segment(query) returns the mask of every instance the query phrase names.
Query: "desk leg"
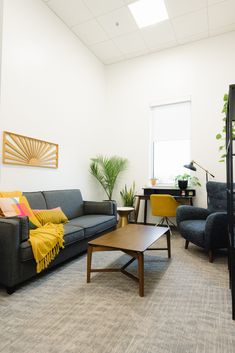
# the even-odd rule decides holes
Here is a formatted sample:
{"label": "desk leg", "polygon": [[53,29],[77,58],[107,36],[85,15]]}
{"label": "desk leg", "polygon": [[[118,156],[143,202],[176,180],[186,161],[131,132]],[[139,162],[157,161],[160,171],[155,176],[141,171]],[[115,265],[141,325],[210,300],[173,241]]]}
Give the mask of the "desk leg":
{"label": "desk leg", "polygon": [[137,196],[136,206],[135,215],[135,223],[138,223],[139,210],[140,206],[140,197]]}
{"label": "desk leg", "polygon": [[147,202],[149,201],[145,200],[144,211],[144,224],[146,224],[147,216]]}

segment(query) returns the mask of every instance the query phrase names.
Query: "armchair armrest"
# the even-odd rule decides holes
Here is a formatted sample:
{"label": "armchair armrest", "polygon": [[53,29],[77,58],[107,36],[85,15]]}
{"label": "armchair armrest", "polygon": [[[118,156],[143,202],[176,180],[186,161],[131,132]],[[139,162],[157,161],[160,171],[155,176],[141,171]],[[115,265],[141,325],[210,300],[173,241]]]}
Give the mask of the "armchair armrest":
{"label": "armchair armrest", "polygon": [[193,206],[184,205],[177,207],[176,216],[177,224],[179,225],[180,222],[187,220],[205,220],[210,214],[210,213],[207,209]]}
{"label": "armchair armrest", "polygon": [[104,201],[100,202],[90,201],[84,201],[84,205],[83,210],[84,208],[84,214],[88,215],[89,214],[96,214],[115,215],[115,217],[117,213],[116,208],[116,203],[112,201]]}
{"label": "armchair armrest", "polygon": [[211,214],[210,214],[207,219],[205,229],[205,248],[207,249],[226,248],[228,245],[228,217],[226,212],[215,212]]}

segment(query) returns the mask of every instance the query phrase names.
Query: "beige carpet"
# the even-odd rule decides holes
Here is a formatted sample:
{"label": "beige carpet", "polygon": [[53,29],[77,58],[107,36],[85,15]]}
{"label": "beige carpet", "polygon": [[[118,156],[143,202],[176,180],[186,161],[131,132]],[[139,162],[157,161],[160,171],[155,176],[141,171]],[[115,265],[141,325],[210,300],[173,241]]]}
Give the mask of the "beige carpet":
{"label": "beige carpet", "polygon": [[[220,253],[213,264],[209,263],[205,254],[198,248],[192,245],[185,251],[183,239],[178,235],[174,235],[172,241],[172,260],[168,260],[165,252],[147,252],[145,258],[145,298],[139,298],[137,284],[120,273],[94,273],[90,284],[86,284],[86,256],[81,257],[39,278],[28,283],[11,296],[7,295],[4,290],[0,288],[0,352],[9,353],[58,353],[62,352],[93,353],[235,353],[235,323],[231,318],[231,296],[228,287],[228,276],[226,256]],[[110,265],[120,266],[129,258],[120,252],[96,253],[93,261],[97,266]],[[137,270],[134,262],[131,267],[133,272]]]}

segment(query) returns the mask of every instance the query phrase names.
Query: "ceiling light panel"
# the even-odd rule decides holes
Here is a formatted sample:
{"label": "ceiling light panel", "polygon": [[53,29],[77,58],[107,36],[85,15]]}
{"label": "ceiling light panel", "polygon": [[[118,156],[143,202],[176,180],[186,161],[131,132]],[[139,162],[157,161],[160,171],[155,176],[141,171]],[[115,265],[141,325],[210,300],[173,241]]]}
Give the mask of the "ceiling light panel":
{"label": "ceiling light panel", "polygon": [[137,1],[132,3],[128,5],[128,7],[132,14],[136,22],[138,27],[141,28],[149,26],[163,21],[169,19],[168,15],[164,0],[139,0]]}

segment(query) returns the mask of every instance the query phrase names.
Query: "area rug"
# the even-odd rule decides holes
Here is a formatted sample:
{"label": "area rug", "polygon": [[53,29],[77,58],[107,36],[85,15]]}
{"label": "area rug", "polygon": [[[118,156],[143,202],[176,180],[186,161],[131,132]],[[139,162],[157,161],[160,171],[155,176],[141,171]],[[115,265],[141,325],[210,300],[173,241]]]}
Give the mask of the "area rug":
{"label": "area rug", "polygon": [[[0,288],[0,352],[10,353],[58,353],[62,352],[87,353],[235,353],[235,323],[231,318],[231,295],[228,286],[227,254],[218,253],[213,264],[209,263],[206,254],[199,248],[190,244],[189,250],[184,250],[184,241],[177,233],[172,236],[172,260],[167,259],[167,253],[163,251],[151,251],[145,253],[145,298],[138,297],[138,284],[120,273],[92,273],[91,283],[86,285],[86,255],[80,257],[24,285],[11,296],[7,295],[4,289]],[[98,267],[122,266],[129,257],[119,252],[94,253],[93,264]],[[129,269],[134,273],[138,270],[134,262]],[[161,247],[166,239],[162,239],[156,244]]]}

